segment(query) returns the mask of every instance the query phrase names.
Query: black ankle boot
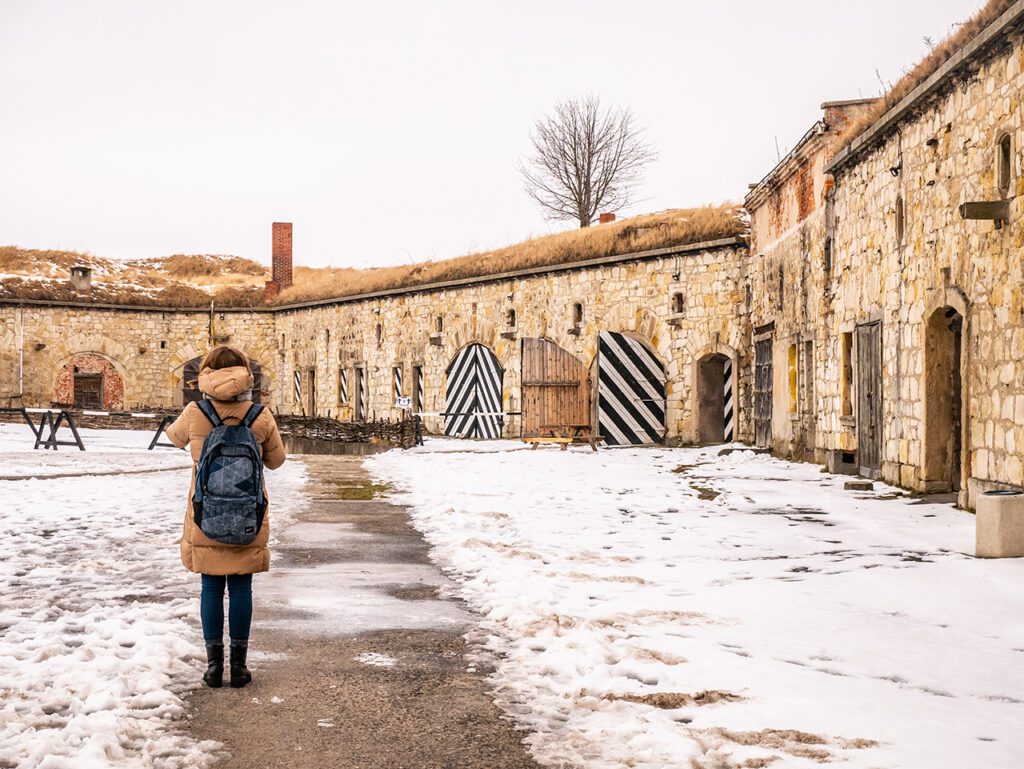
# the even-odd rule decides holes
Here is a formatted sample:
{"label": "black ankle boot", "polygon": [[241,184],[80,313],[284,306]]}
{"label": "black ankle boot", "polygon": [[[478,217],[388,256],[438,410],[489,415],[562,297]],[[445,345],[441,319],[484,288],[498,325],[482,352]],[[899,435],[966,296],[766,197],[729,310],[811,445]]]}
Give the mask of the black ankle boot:
{"label": "black ankle boot", "polygon": [[246,665],[247,649],[247,642],[240,642],[232,641],[230,645],[230,684],[232,688],[240,688],[245,686],[251,682],[252,678],[251,674]]}
{"label": "black ankle boot", "polygon": [[214,688],[220,688],[223,683],[224,659],[224,647],[223,643],[218,642],[206,644],[208,666],[206,671],[203,676],[204,683],[209,687]]}

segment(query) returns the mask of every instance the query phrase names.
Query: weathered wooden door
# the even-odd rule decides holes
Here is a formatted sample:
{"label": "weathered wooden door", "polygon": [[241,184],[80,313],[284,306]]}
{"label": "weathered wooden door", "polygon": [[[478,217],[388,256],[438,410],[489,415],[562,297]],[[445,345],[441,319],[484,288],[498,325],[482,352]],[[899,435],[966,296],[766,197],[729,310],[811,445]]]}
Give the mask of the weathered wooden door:
{"label": "weathered wooden door", "polygon": [[664,366],[644,343],[620,333],[600,332],[599,337],[598,374],[598,410],[599,432],[607,445],[643,445],[661,442],[666,434],[666,374]]}
{"label": "weathered wooden door", "polygon": [[772,357],[773,353],[772,336],[755,341],[754,419],[755,435],[755,444],[760,447],[766,447],[770,446],[772,435],[773,373]]}
{"label": "weathered wooden door", "polygon": [[103,384],[103,374],[74,374],[74,405],[82,409],[99,410],[103,408],[102,396]]}
{"label": "weathered wooden door", "polygon": [[524,436],[536,436],[545,426],[590,425],[590,378],[587,370],[581,362],[569,352],[549,341],[537,338],[523,338],[522,343],[522,415]]}
{"label": "weathered wooden door", "polygon": [[856,381],[856,397],[857,401],[856,416],[858,448],[857,452],[860,475],[871,478],[879,478],[881,473],[882,421],[882,331],[881,321],[856,326],[856,356],[857,360]]}

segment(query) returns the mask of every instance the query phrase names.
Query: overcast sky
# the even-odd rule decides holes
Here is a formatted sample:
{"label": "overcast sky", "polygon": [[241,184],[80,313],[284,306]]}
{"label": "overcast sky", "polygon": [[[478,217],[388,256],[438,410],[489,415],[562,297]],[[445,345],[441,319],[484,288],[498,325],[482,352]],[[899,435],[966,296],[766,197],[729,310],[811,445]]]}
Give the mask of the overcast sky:
{"label": "overcast sky", "polygon": [[523,191],[516,164],[527,153],[530,125],[562,98],[594,92],[607,104],[632,108],[659,153],[634,203],[621,215],[741,198],[749,182],[760,179],[783,154],[819,116],[821,101],[878,95],[881,78],[891,82],[927,52],[923,37],[942,38],[980,6],[980,0],[861,0],[855,3],[812,0],[693,2],[686,0],[461,2],[300,0],[222,2],[215,0],[0,0],[0,244],[81,250],[121,258],[183,253],[228,253],[269,261],[271,221],[293,221],[297,263],[313,265],[370,265],[450,257],[571,226],[547,221]]}

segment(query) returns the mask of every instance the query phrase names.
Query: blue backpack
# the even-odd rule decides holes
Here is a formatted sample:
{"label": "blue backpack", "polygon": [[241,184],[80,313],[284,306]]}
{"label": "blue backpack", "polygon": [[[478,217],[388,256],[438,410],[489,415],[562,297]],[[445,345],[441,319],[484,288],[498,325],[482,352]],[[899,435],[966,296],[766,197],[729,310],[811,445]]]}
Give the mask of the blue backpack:
{"label": "blue backpack", "polygon": [[214,427],[205,439],[197,466],[193,502],[194,521],[206,536],[224,544],[245,546],[251,543],[261,529],[267,505],[263,490],[263,467],[259,443],[250,428],[263,410],[263,405],[253,403],[239,425],[225,425],[211,403],[206,400],[198,400],[196,405]]}

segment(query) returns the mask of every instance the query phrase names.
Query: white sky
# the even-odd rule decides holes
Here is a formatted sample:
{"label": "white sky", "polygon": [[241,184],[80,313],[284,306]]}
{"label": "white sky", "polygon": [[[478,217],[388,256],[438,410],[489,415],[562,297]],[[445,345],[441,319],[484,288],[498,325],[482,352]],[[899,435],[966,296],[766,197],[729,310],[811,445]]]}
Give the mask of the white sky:
{"label": "white sky", "polygon": [[67,248],[121,258],[183,253],[229,253],[269,261],[271,221],[294,221],[297,264],[363,266],[459,255],[571,226],[547,222],[522,189],[516,163],[527,153],[530,125],[560,98],[594,91],[609,105],[631,106],[660,154],[628,214],[738,198],[775,163],[777,139],[783,154],[819,116],[821,101],[878,95],[880,75],[890,83],[927,52],[922,36],[943,37],[981,5],[981,0],[822,0],[638,1],[403,2],[130,0],[0,0],[0,243],[39,248]]}

